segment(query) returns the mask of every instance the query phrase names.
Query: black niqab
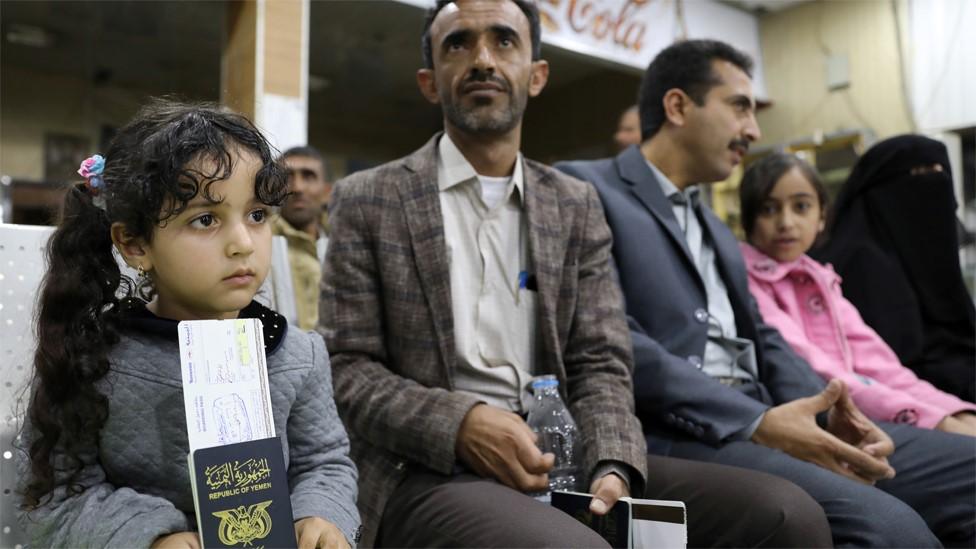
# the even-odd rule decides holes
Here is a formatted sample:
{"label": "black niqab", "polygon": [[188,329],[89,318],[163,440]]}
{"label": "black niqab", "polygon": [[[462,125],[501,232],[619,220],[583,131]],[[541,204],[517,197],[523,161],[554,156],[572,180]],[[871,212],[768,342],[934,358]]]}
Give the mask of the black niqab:
{"label": "black niqab", "polygon": [[[831,263],[842,278],[844,294],[858,309],[864,319],[893,349],[904,364],[941,389],[973,402],[976,379],[976,309],[964,283],[959,262],[956,205],[947,151],[942,143],[922,136],[903,135],[880,142],[860,158],[843,188],[830,215],[826,240],[810,254],[821,261]],[[942,166],[942,171],[931,171],[931,165]]]}

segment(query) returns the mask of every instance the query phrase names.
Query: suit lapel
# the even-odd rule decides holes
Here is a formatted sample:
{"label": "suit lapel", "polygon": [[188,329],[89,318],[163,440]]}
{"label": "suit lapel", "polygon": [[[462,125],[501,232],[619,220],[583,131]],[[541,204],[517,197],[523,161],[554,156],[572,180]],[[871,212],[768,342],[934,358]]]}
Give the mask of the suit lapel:
{"label": "suit lapel", "polygon": [[671,203],[661,189],[655,173],[647,166],[645,159],[637,146],[632,146],[619,155],[615,160],[622,180],[629,184],[631,192],[636,198],[657,220],[665,229],[675,246],[680,249],[690,271],[704,291],[704,286],[687,243],[684,233],[675,217]]}
{"label": "suit lapel", "polygon": [[453,314],[451,302],[450,273],[446,249],[443,218],[440,203],[437,179],[437,145],[440,132],[423,147],[404,161],[404,180],[397,185],[421,284],[432,318],[448,386],[453,389],[453,373],[456,360],[453,329]]}
{"label": "suit lapel", "polygon": [[539,359],[545,363],[540,370],[548,373],[557,374],[564,383],[564,373],[562,367],[562,351],[558,338],[556,317],[559,292],[563,272],[562,267],[565,255],[567,239],[564,235],[563,221],[560,216],[559,195],[554,182],[548,174],[534,166],[530,161],[524,161],[525,185],[525,203],[530,253],[538,287],[536,323],[540,348]]}

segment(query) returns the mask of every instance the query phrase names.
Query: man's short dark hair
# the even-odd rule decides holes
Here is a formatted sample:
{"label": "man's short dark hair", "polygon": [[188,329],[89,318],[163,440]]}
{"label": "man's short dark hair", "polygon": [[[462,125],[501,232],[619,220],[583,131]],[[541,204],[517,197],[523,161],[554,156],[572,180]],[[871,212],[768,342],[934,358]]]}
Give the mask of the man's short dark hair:
{"label": "man's short dark hair", "polygon": [[279,160],[283,162],[286,159],[290,157],[303,157],[315,159],[319,161],[322,167],[323,173],[323,177],[328,181],[330,177],[328,165],[322,154],[315,148],[309,145],[302,146],[297,146],[288,149],[281,154]]}
{"label": "man's short dark hair", "polygon": [[[538,8],[533,0],[511,0],[518,6],[528,19],[530,31],[532,52],[532,61],[541,59],[541,28]],[[431,26],[438,13],[446,6],[455,2],[455,0],[438,0],[435,5],[427,11],[422,37],[422,55],[424,67],[428,69],[433,69],[433,50],[430,32]]]}
{"label": "man's short dark hair", "polygon": [[638,100],[642,140],[650,139],[662,126],[666,118],[663,99],[668,90],[677,88],[683,90],[697,105],[702,105],[709,90],[721,82],[712,67],[712,60],[721,60],[730,62],[751,77],[753,62],[748,55],[723,42],[712,40],[688,40],[674,43],[660,52],[649,65],[643,77]]}

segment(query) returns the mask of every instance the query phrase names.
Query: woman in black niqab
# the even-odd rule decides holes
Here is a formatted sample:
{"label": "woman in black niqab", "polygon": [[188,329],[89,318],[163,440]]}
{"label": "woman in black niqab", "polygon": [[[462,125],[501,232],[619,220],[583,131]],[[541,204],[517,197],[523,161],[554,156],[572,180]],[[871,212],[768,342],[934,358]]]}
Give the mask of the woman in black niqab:
{"label": "woman in black niqab", "polygon": [[856,306],[864,319],[896,352],[902,363],[939,388],[972,402],[976,396],[976,309],[963,280],[959,259],[958,223],[948,154],[943,143],[918,135],[903,135],[880,142],[861,157],[841,191],[828,220],[827,239],[810,254],[818,260],[831,263],[842,278],[844,295]]}

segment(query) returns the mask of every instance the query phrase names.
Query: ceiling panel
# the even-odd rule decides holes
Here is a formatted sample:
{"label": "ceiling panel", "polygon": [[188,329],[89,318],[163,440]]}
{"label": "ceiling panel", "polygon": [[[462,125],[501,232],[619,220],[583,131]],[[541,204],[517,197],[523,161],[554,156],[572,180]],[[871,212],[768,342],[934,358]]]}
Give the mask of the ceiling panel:
{"label": "ceiling panel", "polygon": [[[224,26],[225,3],[209,1],[152,1],[130,2],[82,1],[29,1],[3,0],[0,4],[0,30],[4,39],[0,53],[0,66],[18,66],[41,72],[90,80],[95,85],[109,85],[161,91],[170,90],[194,97],[216,98],[219,89],[220,51]],[[25,26],[48,36],[51,44],[41,48],[10,42],[8,35]]]}

